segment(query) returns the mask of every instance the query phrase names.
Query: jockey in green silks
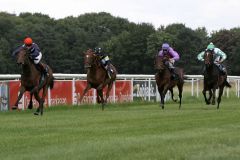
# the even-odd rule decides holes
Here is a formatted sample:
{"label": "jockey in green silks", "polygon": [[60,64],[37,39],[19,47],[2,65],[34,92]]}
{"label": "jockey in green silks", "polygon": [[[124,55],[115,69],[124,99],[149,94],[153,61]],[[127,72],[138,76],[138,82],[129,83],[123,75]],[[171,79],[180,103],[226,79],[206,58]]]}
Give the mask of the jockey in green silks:
{"label": "jockey in green silks", "polygon": [[[200,52],[197,57],[198,60],[200,61],[204,61],[204,55],[206,51],[208,51],[213,52],[214,56],[215,60],[214,58],[214,63],[219,69],[223,74],[226,74],[226,69],[223,65],[222,63],[227,57],[227,56],[223,51],[218,48],[216,48],[214,44],[211,42],[204,51]],[[205,69],[204,70],[205,72]]]}

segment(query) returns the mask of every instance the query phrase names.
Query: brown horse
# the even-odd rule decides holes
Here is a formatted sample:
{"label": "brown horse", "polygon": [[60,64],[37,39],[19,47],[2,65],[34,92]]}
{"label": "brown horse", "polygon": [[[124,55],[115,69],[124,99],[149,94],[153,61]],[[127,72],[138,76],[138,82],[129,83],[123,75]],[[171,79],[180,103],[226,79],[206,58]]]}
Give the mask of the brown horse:
{"label": "brown horse", "polygon": [[[210,104],[215,105],[216,88],[217,90],[219,87],[219,93],[217,101],[218,102],[217,109],[219,109],[219,105],[221,101],[221,97],[225,86],[230,87],[232,86],[227,82],[227,75],[225,74],[223,75],[219,69],[214,63],[214,53],[210,51],[206,51],[204,55],[205,72],[204,73],[204,85],[202,93],[203,93],[205,100],[206,104]],[[207,91],[209,91],[209,96],[207,99],[206,92]],[[211,100],[212,97],[212,102],[210,102]]]}
{"label": "brown horse", "polygon": [[[117,72],[115,67],[111,64],[111,68],[113,71],[111,78],[109,78],[107,72],[103,67],[100,62],[99,56],[98,56],[90,49],[88,49],[84,54],[84,66],[87,70],[87,85],[82,95],[81,96],[79,101],[81,102],[84,96],[87,92],[89,89],[93,88],[97,90],[97,101],[98,103],[102,103],[102,110],[104,110],[104,106],[107,101],[111,89],[113,85],[113,83],[116,79],[116,76]],[[103,88],[106,86],[108,86],[105,100],[103,97]]]}
{"label": "brown horse", "polygon": [[[28,50],[27,50],[23,48],[16,53],[16,60],[18,65],[21,65],[22,69],[21,78],[21,83],[20,90],[19,88],[20,93],[16,102],[12,109],[16,109],[18,108],[18,104],[23,95],[25,91],[29,91],[30,93],[30,102],[28,106],[29,109],[32,109],[33,106],[32,99],[33,94],[35,98],[38,102],[39,106],[34,114],[36,115],[43,114],[43,107],[48,88],[49,86],[51,90],[52,89],[54,84],[54,79],[52,70],[48,65],[48,72],[49,76],[42,75],[40,71],[38,70],[33,62],[29,57],[29,55]],[[38,96],[41,89],[43,89],[42,96],[43,97]]]}
{"label": "brown horse", "polygon": [[157,71],[157,73],[155,75],[155,79],[158,87],[158,91],[161,98],[160,105],[164,110],[164,102],[165,96],[168,90],[171,92],[172,100],[175,101],[173,92],[173,88],[177,85],[179,93],[179,109],[181,108],[181,104],[183,87],[184,82],[183,73],[183,69],[179,68],[175,68],[175,73],[177,74],[177,78],[176,80],[171,79],[171,73],[168,68],[165,64],[166,61],[169,61],[169,57],[167,56],[161,57],[157,55],[155,59],[155,68]]}

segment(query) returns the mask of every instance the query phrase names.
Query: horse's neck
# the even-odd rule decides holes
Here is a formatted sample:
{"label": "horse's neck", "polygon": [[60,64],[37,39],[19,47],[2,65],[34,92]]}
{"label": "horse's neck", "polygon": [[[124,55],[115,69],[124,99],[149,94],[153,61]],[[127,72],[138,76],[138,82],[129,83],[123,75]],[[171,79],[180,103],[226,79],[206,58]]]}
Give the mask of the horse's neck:
{"label": "horse's neck", "polygon": [[32,74],[36,72],[36,68],[34,64],[33,63],[30,63],[23,65],[23,69],[22,67],[23,72],[23,76],[27,76],[28,77],[32,75]]}
{"label": "horse's neck", "polygon": [[164,66],[164,69],[160,70],[159,73],[162,77],[163,76],[167,74],[169,72],[170,74],[170,72],[166,66]]}
{"label": "horse's neck", "polygon": [[206,70],[207,74],[211,75],[215,75],[213,76],[218,75],[220,74],[218,67],[214,64],[210,65],[212,66],[206,67]]}

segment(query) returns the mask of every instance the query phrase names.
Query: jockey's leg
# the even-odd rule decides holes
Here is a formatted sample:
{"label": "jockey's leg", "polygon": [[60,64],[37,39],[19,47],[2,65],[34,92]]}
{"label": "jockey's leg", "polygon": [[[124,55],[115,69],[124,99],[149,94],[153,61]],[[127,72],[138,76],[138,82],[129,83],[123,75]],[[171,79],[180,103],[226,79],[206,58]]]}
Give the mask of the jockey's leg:
{"label": "jockey's leg", "polygon": [[44,67],[43,63],[41,62],[40,62],[36,65],[38,65],[41,70],[41,71],[44,75],[49,76],[48,71],[48,67]]}
{"label": "jockey's leg", "polygon": [[48,76],[49,76],[48,71],[48,67],[46,66],[45,68],[44,66],[41,62],[42,54],[43,53],[39,52],[39,56],[35,57],[34,62],[35,66],[36,64],[37,69],[41,70],[39,71],[41,72]]}
{"label": "jockey's leg", "polygon": [[111,75],[113,71],[112,70],[110,66],[110,62],[108,61],[107,60],[105,68],[107,72],[109,78],[111,79]]}
{"label": "jockey's leg", "polygon": [[216,65],[224,76],[225,75],[228,73],[226,73],[226,69],[222,64],[216,63],[215,62]]}
{"label": "jockey's leg", "polygon": [[111,80],[111,73],[113,72],[110,66],[109,57],[107,56],[105,57],[101,60],[101,63],[106,71],[107,71],[108,76]]}
{"label": "jockey's leg", "polygon": [[176,75],[174,68],[175,70],[175,68],[171,62],[168,61],[166,62],[165,63],[169,69],[169,70],[171,73],[171,79],[176,79],[177,77],[177,73]]}

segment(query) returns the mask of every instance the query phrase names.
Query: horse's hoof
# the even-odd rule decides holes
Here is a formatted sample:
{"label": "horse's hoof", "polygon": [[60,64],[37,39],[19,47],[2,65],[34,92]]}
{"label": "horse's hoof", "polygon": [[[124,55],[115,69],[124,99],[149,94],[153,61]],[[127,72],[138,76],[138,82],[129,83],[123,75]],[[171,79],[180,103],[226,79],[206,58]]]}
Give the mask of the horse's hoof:
{"label": "horse's hoof", "polygon": [[39,115],[39,112],[34,112],[34,115]]}
{"label": "horse's hoof", "polygon": [[32,106],[28,106],[28,109],[32,109],[34,107]]}
{"label": "horse's hoof", "polygon": [[16,106],[12,106],[12,110],[15,110],[19,108]]}

